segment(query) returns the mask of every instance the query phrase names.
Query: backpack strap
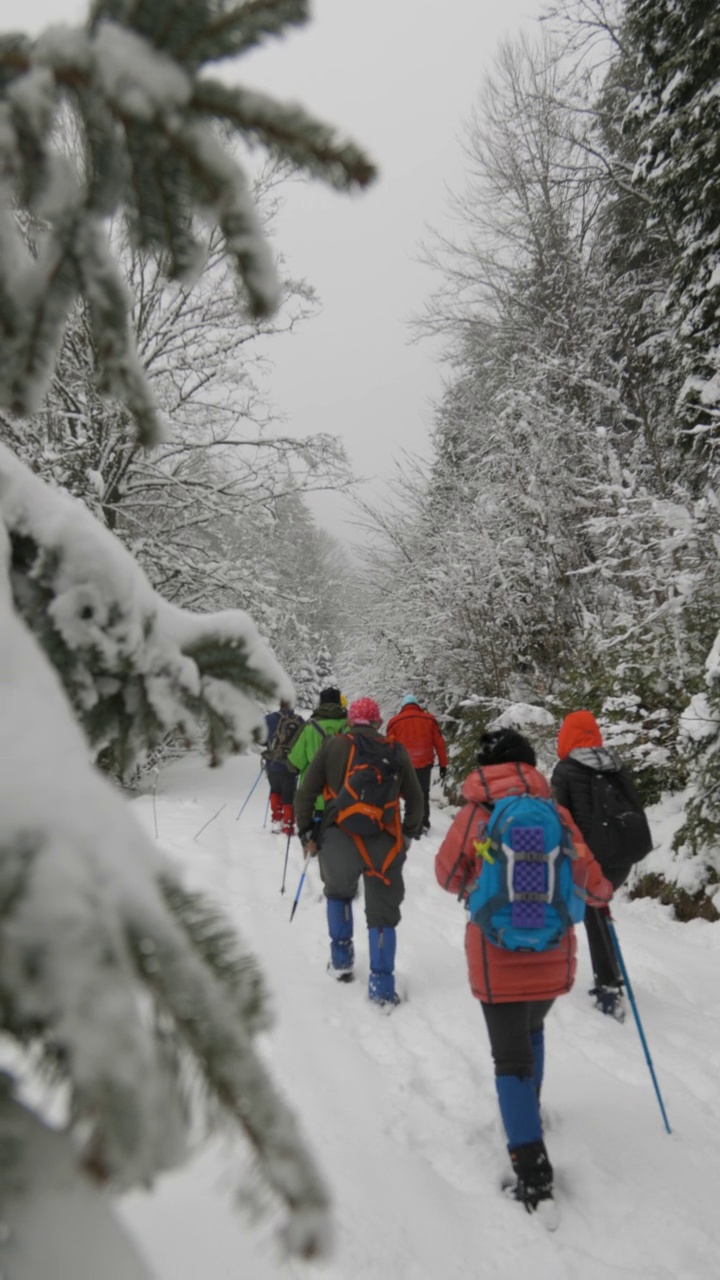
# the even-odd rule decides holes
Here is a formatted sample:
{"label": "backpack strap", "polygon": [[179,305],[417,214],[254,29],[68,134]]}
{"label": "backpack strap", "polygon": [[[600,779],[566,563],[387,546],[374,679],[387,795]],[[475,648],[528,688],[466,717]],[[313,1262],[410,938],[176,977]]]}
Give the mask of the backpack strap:
{"label": "backpack strap", "polygon": [[307,723],[309,724],[319,733],[321,738],[324,739],[328,736],[327,733],[317,721],[311,718]]}
{"label": "backpack strap", "polygon": [[522,764],[518,761],[514,762],[517,774],[525,789],[527,790],[528,787],[528,783],[522,770]]}
{"label": "backpack strap", "polygon": [[486,779],[484,771],[482,767],[479,765],[477,771],[485,791],[487,804],[491,806],[493,803],[493,796]]}
{"label": "backpack strap", "polygon": [[[345,767],[345,772],[342,785],[346,785],[345,780],[351,768],[355,752],[355,744],[352,735],[348,735],[350,743],[350,748],[347,761]],[[337,798],[338,792],[333,790],[326,781],[323,791],[323,798],[326,803]],[[349,791],[353,789],[348,787]]]}

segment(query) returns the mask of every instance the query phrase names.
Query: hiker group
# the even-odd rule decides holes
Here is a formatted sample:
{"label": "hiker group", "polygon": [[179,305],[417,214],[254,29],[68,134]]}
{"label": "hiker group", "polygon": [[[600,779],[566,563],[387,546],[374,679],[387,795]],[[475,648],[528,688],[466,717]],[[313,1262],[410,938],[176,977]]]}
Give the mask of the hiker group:
{"label": "hiker group", "polygon": [[287,704],[267,717],[268,741],[264,754],[270,787],[270,804],[275,829],[291,837],[296,827],[307,856],[317,856],[325,894],[330,947],[329,974],[340,982],[352,981],[354,974],[354,931],[353,902],[363,879],[370,965],[368,984],[369,999],[386,1011],[400,1001],[395,986],[396,929],[404,896],[403,867],[410,843],[429,829],[429,789],[434,757],[438,758],[443,778],[447,768],[447,749],[437,721],[411,696],[404,698],[400,713],[389,723],[387,735],[381,735],[382,717],[375,700],[361,697],[348,706],[338,688],[330,687],[321,692],[319,703],[306,723]]}
{"label": "hiker group", "polygon": [[[615,751],[605,747],[597,721],[588,710],[566,715],[557,738],[558,759],[549,782],[538,769],[535,751],[525,736],[509,727],[482,734],[477,746],[476,765],[461,785],[462,803],[435,856],[435,875],[440,886],[460,899],[467,911],[465,946],[470,989],[483,1010],[494,1068],[497,1097],[513,1171],[507,1190],[530,1211],[552,1207],[553,1171],[544,1141],[540,1101],[545,1059],[544,1022],[556,998],[572,989],[576,971],[576,923],[585,923],[593,974],[592,998],[601,1013],[624,1018],[623,976],[608,904],[633,867],[653,846],[648,824],[630,772]],[[330,944],[329,974],[340,982],[352,981],[355,961],[353,903],[363,880],[369,952],[368,997],[389,1012],[401,1001],[395,985],[396,933],[404,894],[403,868],[411,842],[430,830],[429,779],[436,759],[443,779],[448,765],[446,745],[436,719],[409,694],[383,734],[379,705],[367,696],[346,704],[338,689],[328,688],[307,723],[286,706],[268,720],[267,766],[274,823],[291,838],[295,822],[307,859],[316,855],[324,888]]]}

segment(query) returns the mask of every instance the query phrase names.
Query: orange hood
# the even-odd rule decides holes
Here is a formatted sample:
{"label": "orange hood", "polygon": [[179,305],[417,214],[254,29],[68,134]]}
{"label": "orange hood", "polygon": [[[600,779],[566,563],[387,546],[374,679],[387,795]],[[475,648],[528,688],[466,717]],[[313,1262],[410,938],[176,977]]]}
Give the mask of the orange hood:
{"label": "orange hood", "polygon": [[570,752],[578,748],[589,748],[602,746],[603,741],[601,732],[596,720],[592,713],[586,710],[579,710],[566,715],[559,732],[557,742],[557,754],[561,760],[566,758]]}

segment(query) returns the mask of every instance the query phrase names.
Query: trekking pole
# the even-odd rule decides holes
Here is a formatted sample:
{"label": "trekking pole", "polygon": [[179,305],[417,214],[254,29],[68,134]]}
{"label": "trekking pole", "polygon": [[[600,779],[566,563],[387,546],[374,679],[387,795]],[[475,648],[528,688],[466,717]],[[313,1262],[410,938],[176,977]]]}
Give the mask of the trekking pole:
{"label": "trekking pole", "polygon": [[198,831],[193,838],[195,842],[199,835],[216,819],[226,806],[225,802],[216,812]]}
{"label": "trekking pole", "polygon": [[292,907],[290,917],[290,923],[293,920],[297,907],[306,875],[306,873],[311,854],[306,853],[302,872],[295,897]]}
{"label": "trekking pole", "polygon": [[262,764],[258,776],[250,790],[237,815],[236,822],[240,818],[260,780],[263,774],[263,767]]}
{"label": "trekking pole", "polygon": [[285,883],[288,864],[289,849],[292,837],[292,830],[288,834],[284,864],[283,875],[280,893],[284,895],[285,889]]}
{"label": "trekking pole", "polygon": [[268,812],[269,814],[270,798],[268,793],[268,798],[267,800],[265,814],[263,822],[263,830],[265,830],[267,824]]}
{"label": "trekking pole", "polygon": [[639,1035],[657,1098],[666,1131],[668,1134],[672,1133],[668,1120],[643,1029],[628,972],[626,967],[613,920],[608,914],[607,921],[609,932],[628,994]]}

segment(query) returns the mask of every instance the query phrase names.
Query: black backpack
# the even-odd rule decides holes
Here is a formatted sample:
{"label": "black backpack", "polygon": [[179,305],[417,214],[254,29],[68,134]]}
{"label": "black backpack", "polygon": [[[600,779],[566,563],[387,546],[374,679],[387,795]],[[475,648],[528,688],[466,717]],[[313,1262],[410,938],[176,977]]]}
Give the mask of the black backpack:
{"label": "black backpack", "polygon": [[593,771],[591,783],[592,809],[588,840],[591,850],[601,865],[630,865],[643,859],[653,848],[652,837],[647,819],[639,797],[630,777],[623,771],[603,772]]}
{"label": "black backpack", "polygon": [[351,746],[342,787],[334,798],[334,823],[344,831],[361,836],[377,835],[384,830],[394,830],[399,820],[401,761],[397,745],[385,738],[375,738],[362,734],[350,734]]}
{"label": "black backpack", "polygon": [[[400,807],[402,760],[398,744],[381,737],[349,733],[350,747],[343,782],[337,794],[327,785],[324,792],[326,803],[331,801],[332,822],[351,838],[366,865],[364,875],[380,878],[386,884],[390,883],[386,876],[387,869],[403,848]],[[374,866],[365,844],[365,838],[381,835],[384,831],[394,836],[394,840],[379,870]]]}
{"label": "black backpack", "polygon": [[302,717],[294,713],[282,712],[280,716],[276,729],[266,750],[265,757],[269,763],[285,763],[297,735],[305,723]]}

